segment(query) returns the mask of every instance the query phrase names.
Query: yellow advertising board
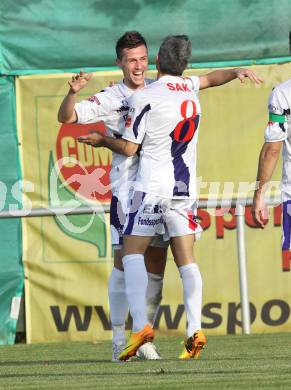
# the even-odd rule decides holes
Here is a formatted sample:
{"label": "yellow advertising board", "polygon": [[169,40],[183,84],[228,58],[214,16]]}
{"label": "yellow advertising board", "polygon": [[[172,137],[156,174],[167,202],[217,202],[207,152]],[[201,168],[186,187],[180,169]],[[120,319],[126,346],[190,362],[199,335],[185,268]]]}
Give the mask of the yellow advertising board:
{"label": "yellow advertising board", "polygon": [[[113,265],[109,228],[109,216],[106,212],[96,215],[23,218],[23,258],[25,269],[25,279],[27,338],[28,342],[47,342],[52,341],[109,339],[111,335],[108,305],[107,282]],[[112,153],[103,148],[94,148],[77,142],[77,137],[94,129],[105,130],[102,123],[90,125],[62,125],[57,122],[57,111],[68,88],[69,74],[24,76],[17,79],[17,112],[23,179],[24,207],[65,207],[72,210],[83,204],[107,205],[110,201],[109,173]],[[258,156],[263,140],[263,132],[267,122],[267,98],[274,85],[288,78],[291,73],[291,64],[267,66],[258,66],[253,68],[265,81],[262,86],[254,86],[247,82],[243,84],[236,80],[224,86],[201,91],[202,119],[198,144],[198,179],[201,198],[230,197],[249,194],[256,176]],[[196,243],[195,252],[202,273],[204,286],[203,309],[203,326],[208,334],[241,333],[241,322],[235,215],[232,209],[224,213],[203,209],[198,212],[204,231],[201,240]],[[279,207],[270,210],[270,218],[264,232],[255,227],[249,209],[246,210],[245,221],[248,267],[249,295],[251,303],[252,332],[267,332],[290,331],[291,275],[288,263],[283,272],[280,248],[281,220]],[[158,334],[184,334],[186,323],[180,278],[170,253],[164,281],[163,300],[156,323]],[[121,72],[97,72],[79,96],[80,100],[89,97],[110,83],[121,79]],[[209,70],[188,70],[187,74],[202,74]],[[279,167],[273,180],[281,178]],[[97,186],[102,180],[102,190]]]}

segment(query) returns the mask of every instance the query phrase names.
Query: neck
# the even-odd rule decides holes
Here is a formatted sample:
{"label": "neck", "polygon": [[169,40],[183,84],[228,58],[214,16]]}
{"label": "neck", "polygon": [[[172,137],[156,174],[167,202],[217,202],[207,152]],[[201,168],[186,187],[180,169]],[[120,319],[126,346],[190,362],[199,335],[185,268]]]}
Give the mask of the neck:
{"label": "neck", "polygon": [[136,90],[144,88],[145,84],[145,81],[143,84],[139,85],[137,85],[131,82],[130,80],[124,79],[123,82],[126,86],[132,90]]}
{"label": "neck", "polygon": [[158,71],[157,78],[158,79],[162,77],[168,75],[166,73],[162,73],[159,69]]}
{"label": "neck", "polygon": [[164,76],[180,77],[183,77],[179,75],[176,75],[176,76],[165,73],[163,73],[160,71],[158,71],[157,78],[158,79]]}

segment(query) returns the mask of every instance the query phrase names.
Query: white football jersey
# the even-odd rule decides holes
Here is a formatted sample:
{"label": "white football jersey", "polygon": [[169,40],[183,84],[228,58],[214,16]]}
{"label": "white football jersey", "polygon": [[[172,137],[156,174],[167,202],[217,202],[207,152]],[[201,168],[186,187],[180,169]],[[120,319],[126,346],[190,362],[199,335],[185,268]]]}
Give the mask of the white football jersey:
{"label": "white football jersey", "polygon": [[[106,88],[102,91],[80,102],[75,105],[75,110],[78,118],[77,123],[83,124],[94,123],[103,121],[108,131],[108,135],[115,137],[121,137],[124,131],[125,122],[128,114],[129,106],[128,100],[135,91],[127,87],[122,80],[122,82]],[[138,158],[136,155],[128,158],[119,154],[113,153],[112,165],[110,175],[112,193],[114,193],[120,189],[125,183],[135,180],[138,164]],[[145,85],[152,83],[155,80],[145,79]],[[124,189],[125,193],[128,189]]]}
{"label": "white football jersey", "polygon": [[157,81],[136,92],[131,99],[129,113],[125,127],[123,138],[138,144],[142,144],[138,171],[135,186],[135,190],[171,199],[182,198],[196,199],[196,149],[201,111],[200,104],[198,99],[199,83],[199,77],[185,78],[167,75],[162,77]]}
{"label": "white football jersey", "polygon": [[291,103],[291,79],[280,84],[274,88],[270,96],[268,110],[269,108],[269,122],[265,132],[265,141],[270,142],[283,141],[283,154],[282,177],[282,191],[290,195],[291,197],[291,117],[290,113]]}

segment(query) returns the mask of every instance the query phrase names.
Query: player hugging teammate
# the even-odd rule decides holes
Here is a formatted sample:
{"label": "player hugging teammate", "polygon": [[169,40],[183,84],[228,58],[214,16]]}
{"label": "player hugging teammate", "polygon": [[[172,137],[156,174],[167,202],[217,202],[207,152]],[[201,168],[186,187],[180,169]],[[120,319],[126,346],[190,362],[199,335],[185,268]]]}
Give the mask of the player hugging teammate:
{"label": "player hugging teammate", "polygon": [[[110,312],[113,330],[113,360],[127,360],[136,354],[147,359],[160,359],[152,342],[154,337],[153,324],[162,296],[162,284],[168,244],[170,244],[182,281],[184,302],[188,325],[185,346],[180,359],[198,358],[206,340],[201,328],[202,288],[202,278],[193,253],[194,243],[202,231],[195,218],[197,206],[196,181],[196,149],[201,113],[198,95],[199,90],[224,84],[236,78],[243,81],[246,76],[256,83],[261,82],[254,73],[247,69],[237,69],[217,70],[202,76],[181,77],[191,57],[191,43],[186,35],[166,37],[160,48],[157,58],[158,81],[153,82],[144,78],[148,63],[147,46],[143,37],[138,32],[128,32],[119,39],[116,46],[117,65],[121,67],[124,77],[123,81],[95,95],[95,99],[76,103],[76,95],[87,83],[91,76],[81,73],[72,79],[69,92],[59,109],[59,121],[67,123],[91,123],[103,120],[109,132],[106,136],[97,133],[80,137],[79,141],[97,147],[104,146],[114,151],[111,174],[112,196],[110,215],[112,239],[114,249],[114,266],[109,283]],[[128,306],[133,320],[133,328],[129,341],[125,345],[124,324]]]}

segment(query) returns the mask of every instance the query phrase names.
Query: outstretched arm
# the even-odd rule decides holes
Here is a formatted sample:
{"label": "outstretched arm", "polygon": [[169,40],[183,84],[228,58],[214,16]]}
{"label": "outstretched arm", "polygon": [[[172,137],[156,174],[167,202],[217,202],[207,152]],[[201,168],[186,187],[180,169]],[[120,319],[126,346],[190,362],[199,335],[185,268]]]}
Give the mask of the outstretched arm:
{"label": "outstretched arm", "polygon": [[259,84],[263,82],[253,71],[249,69],[237,68],[231,69],[224,69],[216,70],[205,75],[199,76],[200,84],[200,89],[205,89],[211,87],[219,86],[227,83],[237,78],[243,83],[245,78],[249,78],[254,84]]}
{"label": "outstretched arm", "polygon": [[98,132],[93,132],[87,135],[79,137],[77,141],[96,147],[107,147],[112,151],[116,153],[124,155],[128,157],[133,156],[137,151],[140,145],[121,138],[119,139],[113,138],[108,136],[104,136],[104,135]]}
{"label": "outstretched arm", "polygon": [[79,91],[86,86],[88,82],[92,77],[93,73],[85,73],[81,71],[80,73],[72,77],[72,80],[68,82],[70,86],[69,91],[62,102],[58,112],[58,121],[62,123],[73,123],[77,121],[77,115],[74,109],[76,102],[76,98]]}
{"label": "outstretched arm", "polygon": [[264,194],[266,190],[266,184],[270,181],[278,160],[280,153],[282,141],[276,142],[265,142],[261,150],[259,160],[257,178],[257,185],[258,187],[255,191],[253,199],[252,213],[255,221],[261,228],[264,228],[263,214],[265,209],[264,198]]}

